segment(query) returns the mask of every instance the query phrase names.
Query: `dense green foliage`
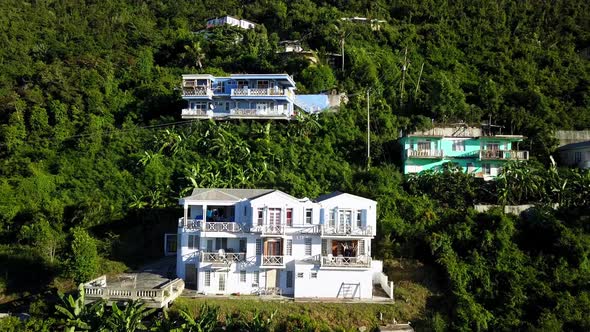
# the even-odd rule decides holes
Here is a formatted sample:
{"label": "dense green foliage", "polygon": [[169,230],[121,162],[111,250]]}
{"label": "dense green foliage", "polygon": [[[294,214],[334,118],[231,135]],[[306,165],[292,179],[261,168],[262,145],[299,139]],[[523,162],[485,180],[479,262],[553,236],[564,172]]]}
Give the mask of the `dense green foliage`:
{"label": "dense green foliage", "polygon": [[[0,198],[0,299],[44,290],[56,285],[56,276],[85,280],[113,266],[107,259],[133,264],[160,254],[163,231],[175,231],[176,201],[193,187],[273,187],[301,197],[313,197],[332,190],[343,190],[375,198],[379,204],[379,236],[375,252],[384,257],[412,257],[437,266],[443,276],[447,304],[429,307],[423,325],[460,330],[512,329],[589,330],[588,256],[590,252],[588,221],[589,174],[547,166],[555,145],[552,130],[590,128],[590,62],[580,52],[590,45],[590,5],[585,1],[379,1],[209,1],[22,1],[10,0],[0,2]],[[315,92],[335,88],[349,95],[350,102],[338,112],[288,122],[243,122],[180,121],[180,74],[192,72],[218,74],[240,72],[287,72],[295,77],[301,92]],[[399,172],[398,132],[431,125],[431,120],[442,123],[494,121],[507,131],[529,137],[520,147],[529,149],[536,160],[522,167],[508,166],[496,184],[484,184],[451,168],[406,181]],[[560,210],[541,209],[520,219],[499,213],[477,214],[470,207],[481,202],[502,205],[524,203],[560,204]],[[261,24],[254,30],[219,28],[207,34],[198,33],[207,17],[232,13]],[[318,64],[276,53],[280,39],[300,39],[318,55]],[[371,169],[367,171],[365,93],[371,89]],[[329,53],[340,52],[340,38],[345,38],[345,71],[329,66]],[[387,20],[379,29],[339,19],[360,16]]]}

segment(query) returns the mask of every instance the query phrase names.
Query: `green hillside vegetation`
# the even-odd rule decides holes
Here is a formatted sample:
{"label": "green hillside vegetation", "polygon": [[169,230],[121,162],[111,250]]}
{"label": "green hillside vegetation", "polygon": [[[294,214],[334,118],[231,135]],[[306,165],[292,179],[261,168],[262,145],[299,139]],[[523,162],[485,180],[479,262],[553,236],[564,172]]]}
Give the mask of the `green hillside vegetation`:
{"label": "green hillside vegetation", "polygon": [[[421,293],[418,324],[424,330],[529,330],[533,331],[590,330],[590,172],[553,168],[548,157],[555,150],[554,129],[590,129],[590,62],[582,53],[590,44],[590,4],[586,1],[387,1],[266,1],[211,0],[143,1],[106,0],[22,1],[0,1],[0,279],[1,312],[32,304],[29,311],[42,317],[53,312],[53,303],[30,300],[36,295],[67,288],[98,274],[119,272],[161,255],[163,232],[174,232],[179,215],[177,200],[194,187],[277,188],[298,197],[313,197],[337,189],[378,200],[378,237],[374,244],[378,258],[384,259],[389,274],[403,285],[397,292],[408,302]],[[182,73],[286,73],[293,75],[301,94],[334,89],[349,95],[350,102],[335,113],[307,116],[288,122],[244,121],[189,121],[179,118],[183,104],[179,90]],[[533,161],[508,166],[498,181],[483,183],[449,166],[440,172],[405,178],[400,172],[399,132],[462,121],[475,125],[490,119],[508,132],[527,136],[521,148],[530,150]],[[230,13],[260,24],[254,30],[221,27],[208,34],[200,33],[206,19]],[[541,207],[519,218],[496,211],[481,214],[471,210],[474,203],[500,204],[540,203]],[[316,51],[319,64],[277,54],[279,40],[302,39],[306,48]],[[366,167],[366,91],[370,89],[371,168]],[[403,272],[404,260],[425,265],[430,277],[413,279]],[[386,20],[379,30],[340,19],[353,15]],[[340,52],[340,38],[345,40],[345,71],[328,65],[328,53]],[[58,325],[40,320],[28,330],[50,330]]]}

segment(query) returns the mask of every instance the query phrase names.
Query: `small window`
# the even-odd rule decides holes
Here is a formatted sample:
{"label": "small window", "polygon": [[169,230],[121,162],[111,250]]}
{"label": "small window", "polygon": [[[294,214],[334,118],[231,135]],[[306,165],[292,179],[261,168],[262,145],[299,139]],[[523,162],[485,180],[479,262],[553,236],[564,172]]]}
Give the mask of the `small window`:
{"label": "small window", "polygon": [[312,224],[312,209],[305,209],[305,218],[306,224]]}
{"label": "small window", "polygon": [[259,272],[257,271],[252,272],[253,274],[253,286],[256,287],[258,286],[259,282]]}
{"label": "small window", "polygon": [[259,226],[263,225],[264,208],[259,208],[257,211],[257,225]]}
{"label": "small window", "polygon": [[483,171],[485,175],[491,175],[491,164],[487,164],[487,163],[482,165]]}
{"label": "small window", "polygon": [[256,239],[256,255],[261,255],[262,253],[262,244],[261,239]]}
{"label": "small window", "polygon": [[322,239],[321,246],[321,252],[322,256],[327,256],[328,252],[328,246],[327,239]]}
{"label": "small window", "polygon": [[205,286],[209,287],[211,284],[211,272],[209,271],[205,271]]}
{"label": "small window", "polygon": [[292,226],[293,224],[293,209],[291,208],[287,208],[286,211],[286,222],[287,226]]}
{"label": "small window", "polygon": [[286,278],[286,287],[288,288],[292,288],[293,286],[293,271],[287,271]]}
{"label": "small window", "polygon": [[305,255],[309,256],[312,255],[312,239],[310,238],[305,238],[304,242],[305,244]]}
{"label": "small window", "polygon": [[311,272],[310,277],[312,279],[317,279],[318,273],[316,272]]}
{"label": "small window", "polygon": [[199,243],[198,245],[199,237],[196,235],[188,235],[188,248],[191,249],[198,249]]}
{"label": "small window", "polygon": [[454,140],[452,143],[452,151],[465,151],[465,141],[463,140]]}
{"label": "small window", "polygon": [[358,228],[362,227],[362,210],[358,210],[357,212],[356,219],[356,224]]}
{"label": "small window", "polygon": [[582,160],[582,153],[581,151],[577,151],[576,153],[575,151],[574,158],[575,162],[578,163]]}
{"label": "small window", "polygon": [[427,140],[423,141],[418,141],[417,145],[418,149],[416,150],[421,151],[427,151],[431,149],[431,142]]}
{"label": "small window", "polygon": [[290,239],[289,238],[286,242],[286,256],[292,256],[292,240]]}
{"label": "small window", "polygon": [[246,281],[246,272],[245,270],[241,270],[240,273],[240,282],[245,283]]}
{"label": "small window", "polygon": [[365,240],[359,240],[358,243],[358,251],[359,255],[365,255]]}
{"label": "small window", "polygon": [[244,210],[243,215],[246,216],[247,216],[247,206],[244,206]]}
{"label": "small window", "polygon": [[245,238],[241,238],[239,241],[239,250],[241,253],[245,253],[247,249],[247,240]]}
{"label": "small window", "polygon": [[298,273],[297,274],[297,278],[303,278],[304,277],[304,273],[300,272]]}

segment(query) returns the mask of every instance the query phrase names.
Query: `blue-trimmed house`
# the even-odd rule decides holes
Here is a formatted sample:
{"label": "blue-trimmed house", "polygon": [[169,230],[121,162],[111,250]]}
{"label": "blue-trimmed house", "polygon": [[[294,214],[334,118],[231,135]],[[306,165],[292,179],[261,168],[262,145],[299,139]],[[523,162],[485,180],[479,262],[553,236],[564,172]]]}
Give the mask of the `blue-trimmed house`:
{"label": "blue-trimmed house", "polygon": [[216,118],[220,119],[227,118],[265,119],[291,119],[296,115],[294,107],[295,99],[295,82],[289,74],[233,74],[229,76],[216,76],[205,74],[182,75],[182,98],[188,102],[187,108],[182,110],[182,118],[186,119],[205,118]]}

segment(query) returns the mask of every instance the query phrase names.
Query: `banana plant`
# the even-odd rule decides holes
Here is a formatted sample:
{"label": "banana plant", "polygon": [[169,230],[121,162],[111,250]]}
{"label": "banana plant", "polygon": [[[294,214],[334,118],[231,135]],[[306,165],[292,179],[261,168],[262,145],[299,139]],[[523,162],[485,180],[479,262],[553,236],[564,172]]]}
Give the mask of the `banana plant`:
{"label": "banana plant", "polygon": [[156,311],[153,309],[147,309],[144,303],[138,300],[130,302],[122,309],[119,308],[116,303],[113,303],[111,316],[107,319],[107,324],[109,331],[132,332],[139,330],[147,330],[147,327],[143,324],[142,320]]}
{"label": "banana plant", "polygon": [[55,306],[56,312],[58,316],[61,316],[61,322],[64,327],[64,331],[70,332],[81,331],[89,331],[87,330],[99,331],[103,329],[102,323],[105,310],[105,301],[98,301],[90,306],[85,306],[85,294],[83,284],[80,284],[78,289],[79,293],[78,297],[75,299],[71,294],[66,297],[63,293],[58,294],[62,303]]}

